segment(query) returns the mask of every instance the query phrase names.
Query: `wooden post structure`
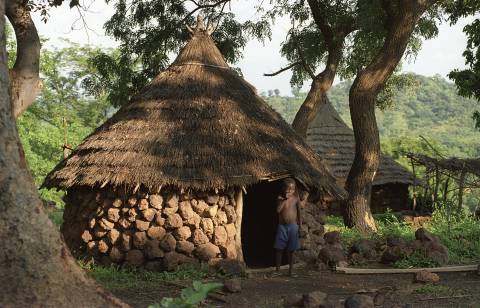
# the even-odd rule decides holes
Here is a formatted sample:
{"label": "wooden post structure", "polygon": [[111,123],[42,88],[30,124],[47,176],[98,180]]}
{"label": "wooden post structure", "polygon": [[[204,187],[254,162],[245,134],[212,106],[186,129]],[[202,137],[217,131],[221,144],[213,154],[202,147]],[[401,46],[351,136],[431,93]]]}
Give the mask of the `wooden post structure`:
{"label": "wooden post structure", "polygon": [[410,161],[412,166],[413,178],[412,194],[413,198],[413,209],[415,212],[416,208],[416,202],[417,204],[416,195],[416,178],[415,165],[412,158],[410,156]]}
{"label": "wooden post structure", "polygon": [[463,194],[465,177],[466,173],[464,168],[462,168],[458,184],[459,185],[458,198],[458,214],[461,214],[463,201]]}
{"label": "wooden post structure", "polygon": [[243,193],[242,188],[238,187],[240,188],[236,189],[235,195],[236,203],[235,208],[236,206],[236,215],[237,217],[235,222],[236,234],[236,244],[235,242],[237,253],[237,260],[241,262],[244,262],[242,245],[241,232],[242,221],[243,209]]}
{"label": "wooden post structure", "polygon": [[440,178],[439,169],[437,165],[435,168],[435,178],[434,189],[432,197],[432,201],[434,205],[438,205],[438,193],[440,181]]}

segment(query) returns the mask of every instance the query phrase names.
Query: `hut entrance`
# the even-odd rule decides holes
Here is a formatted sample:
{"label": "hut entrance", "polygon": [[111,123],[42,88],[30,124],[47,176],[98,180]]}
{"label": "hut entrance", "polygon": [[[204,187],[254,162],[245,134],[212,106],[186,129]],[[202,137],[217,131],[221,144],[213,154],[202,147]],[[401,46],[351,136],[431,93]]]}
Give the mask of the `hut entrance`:
{"label": "hut entrance", "polygon": [[276,211],[276,199],[281,187],[280,182],[267,182],[254,185],[247,189],[247,193],[244,197],[242,224],[242,246],[244,259],[248,267],[267,267],[274,266],[275,262],[275,251],[273,247],[278,221],[278,217]]}

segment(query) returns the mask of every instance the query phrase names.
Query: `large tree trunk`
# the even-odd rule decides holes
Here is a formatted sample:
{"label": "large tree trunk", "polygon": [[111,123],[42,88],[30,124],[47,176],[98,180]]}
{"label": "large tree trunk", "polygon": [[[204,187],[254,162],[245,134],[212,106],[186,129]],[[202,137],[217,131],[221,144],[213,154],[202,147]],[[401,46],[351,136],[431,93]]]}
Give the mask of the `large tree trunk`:
{"label": "large tree trunk", "polygon": [[1,244],[0,257],[0,307],[77,307],[123,306],[124,305],[95,284],[77,264],[70,254],[56,229],[45,213],[32,179],[26,168],[23,151],[19,139],[15,123],[9,91],[9,77],[7,65],[5,33],[5,0],[0,0],[0,164],[0,240]]}
{"label": "large tree trunk", "polygon": [[13,107],[13,113],[16,118],[29,107],[34,102],[35,98],[40,92],[42,85],[39,75],[40,47],[41,47],[40,40],[36,28],[30,15],[30,12],[23,0],[7,0],[5,13],[14,29],[17,45],[16,61],[13,67],[10,71],[10,81],[11,99]]}
{"label": "large tree trunk", "polygon": [[419,18],[436,1],[418,0],[407,0],[387,1],[382,1],[387,16],[385,22],[388,31],[382,48],[369,65],[363,70],[359,72],[350,90],[349,100],[350,112],[355,138],[355,157],[346,182],[346,188],[349,194],[344,210],[344,222],[349,227],[354,227],[363,232],[377,231],[370,209],[370,197],[372,182],[379,165],[380,149],[379,134],[375,116],[375,104],[377,95],[393,72],[404,54],[409,40]]}

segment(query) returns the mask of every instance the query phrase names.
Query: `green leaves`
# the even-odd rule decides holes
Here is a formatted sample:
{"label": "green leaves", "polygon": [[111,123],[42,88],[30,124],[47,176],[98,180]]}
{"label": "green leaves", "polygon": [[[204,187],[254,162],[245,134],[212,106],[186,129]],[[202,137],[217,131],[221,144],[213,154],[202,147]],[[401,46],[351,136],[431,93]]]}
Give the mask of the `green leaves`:
{"label": "green leaves", "polygon": [[149,308],[185,308],[196,307],[207,298],[209,292],[219,288],[224,285],[220,283],[206,283],[204,284],[199,281],[194,281],[192,287],[186,288],[182,290],[179,298],[163,298],[160,304],[151,305]]}

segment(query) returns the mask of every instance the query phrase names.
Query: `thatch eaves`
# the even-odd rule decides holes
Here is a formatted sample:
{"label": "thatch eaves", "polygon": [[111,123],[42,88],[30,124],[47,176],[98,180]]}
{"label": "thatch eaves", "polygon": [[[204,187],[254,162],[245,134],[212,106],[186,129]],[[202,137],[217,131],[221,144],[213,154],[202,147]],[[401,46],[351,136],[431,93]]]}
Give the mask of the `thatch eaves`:
{"label": "thatch eaves", "polygon": [[310,188],[316,188],[337,197],[344,193],[318,156],[269,105],[257,95],[255,89],[228,66],[207,31],[197,29],[192,38],[169,68],[158,76],[126,105],[89,136],[63,161],[47,176],[43,186],[67,189],[74,186],[124,186],[134,187],[142,185],[154,190],[167,185],[175,185],[182,188],[209,189],[251,185],[263,180],[292,176]]}
{"label": "thatch eaves", "polygon": [[[346,180],[354,159],[355,151],[355,140],[353,131],[341,118],[329,101],[322,105],[315,118],[308,128],[307,135],[307,142],[324,160],[327,164],[329,168],[338,179],[343,182]],[[382,153],[380,159],[380,165],[373,181],[373,185],[380,185],[390,183],[396,183],[413,184],[413,175],[406,169],[389,156]]]}

